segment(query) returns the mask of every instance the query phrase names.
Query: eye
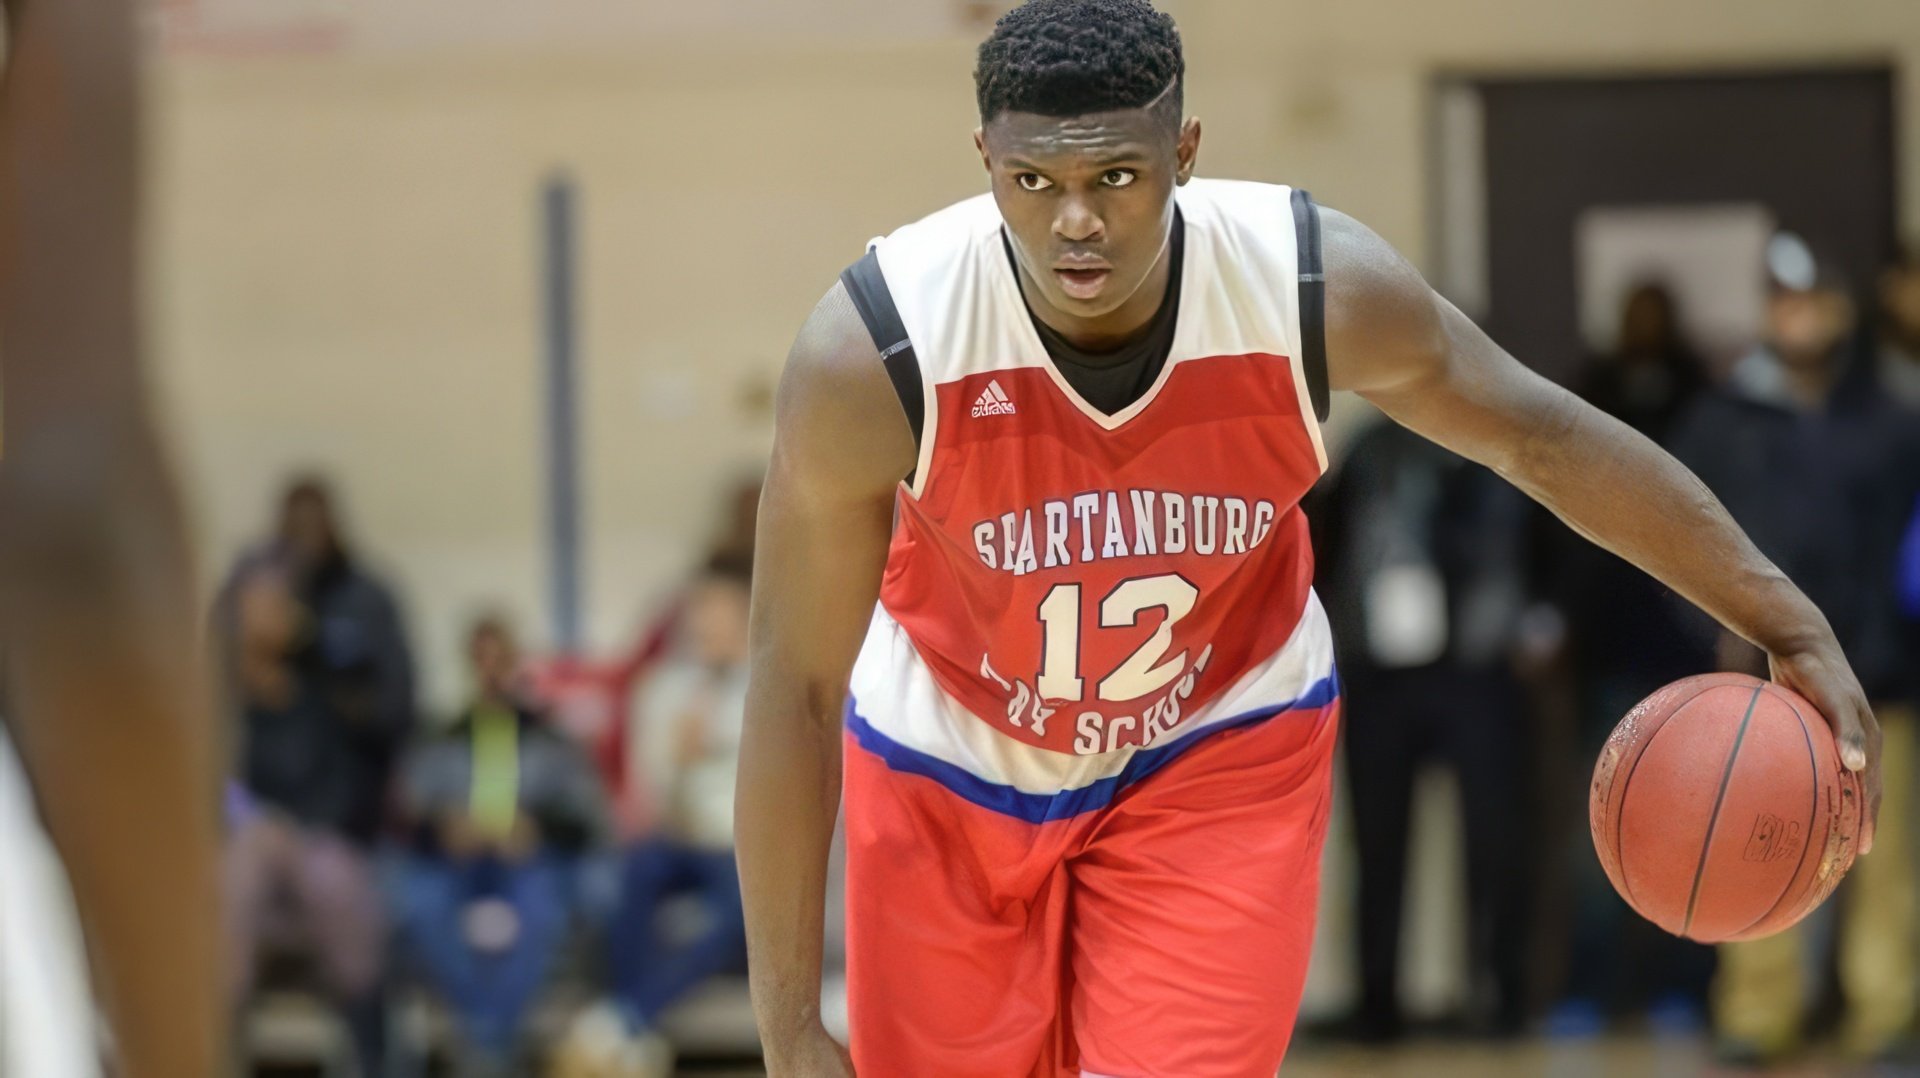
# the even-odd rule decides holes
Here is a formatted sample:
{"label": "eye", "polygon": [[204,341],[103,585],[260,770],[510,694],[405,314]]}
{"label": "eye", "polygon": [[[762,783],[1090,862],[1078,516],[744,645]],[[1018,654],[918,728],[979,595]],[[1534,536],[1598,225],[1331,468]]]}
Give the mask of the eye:
{"label": "eye", "polygon": [[1018,175],[1015,180],[1024,191],[1035,192],[1045,190],[1053,186],[1053,182],[1049,179],[1036,173],[1026,172]]}
{"label": "eye", "polygon": [[1138,174],[1129,169],[1113,169],[1106,172],[1102,177],[1102,183],[1108,187],[1120,188],[1128,186],[1135,182]]}

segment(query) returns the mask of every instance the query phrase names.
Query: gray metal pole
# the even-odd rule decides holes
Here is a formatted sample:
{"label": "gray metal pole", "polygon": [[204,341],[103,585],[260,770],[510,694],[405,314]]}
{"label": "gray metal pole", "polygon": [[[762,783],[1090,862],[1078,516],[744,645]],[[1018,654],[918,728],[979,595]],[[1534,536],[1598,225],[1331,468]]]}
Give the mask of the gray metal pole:
{"label": "gray metal pole", "polygon": [[550,577],[553,641],[562,652],[575,653],[581,645],[584,613],[581,603],[582,548],[575,321],[576,187],[569,175],[557,174],[549,178],[543,190],[545,379]]}

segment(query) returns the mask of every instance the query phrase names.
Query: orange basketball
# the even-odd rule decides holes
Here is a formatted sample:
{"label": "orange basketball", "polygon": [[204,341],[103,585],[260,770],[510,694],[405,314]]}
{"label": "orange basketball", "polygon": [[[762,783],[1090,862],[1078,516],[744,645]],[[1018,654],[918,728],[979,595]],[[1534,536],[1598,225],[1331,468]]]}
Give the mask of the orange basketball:
{"label": "orange basketball", "polygon": [[1669,932],[1701,942],[1753,939],[1780,931],[1802,919],[1831,893],[1854,859],[1864,801],[1857,775],[1842,769],[1829,725],[1815,708],[1791,690],[1741,674],[1710,674],[1677,681],[1639,703],[1617,726],[1599,757],[1590,793],[1590,822],[1597,854],[1615,888],[1637,912]]}

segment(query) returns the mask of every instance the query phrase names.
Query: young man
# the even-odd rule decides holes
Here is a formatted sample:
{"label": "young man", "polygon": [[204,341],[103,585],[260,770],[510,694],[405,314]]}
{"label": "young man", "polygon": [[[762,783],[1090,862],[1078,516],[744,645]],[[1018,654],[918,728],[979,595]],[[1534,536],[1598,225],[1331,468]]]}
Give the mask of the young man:
{"label": "young man", "polygon": [[[1310,947],[1338,691],[1298,500],[1326,466],[1316,419],[1329,388],[1358,391],[1407,427],[1495,470],[1584,533],[1665,581],[1771,655],[1774,675],[1808,695],[1834,723],[1847,767],[1872,771],[1878,732],[1823,615],[1747,541],[1696,479],[1645,439],[1535,375],[1499,349],[1369,229],[1282,186],[1191,180],[1202,128],[1182,113],[1183,62],[1174,25],[1142,0],[1034,0],[1003,18],[978,57],[979,147],[993,190],[882,239],[818,305],[789,356],[759,536],[752,673],[737,826],[757,1008],[771,1075],[945,1075],[1271,1076],[1286,1048]],[[845,768],[852,1058],[826,1034],[818,1014],[823,885]]]}
{"label": "young man", "polygon": [[[133,1078],[198,1078],[219,1072],[220,1028],[215,757],[209,708],[199,683],[193,598],[180,513],[148,413],[140,371],[137,258],[139,169],[138,65],[134,5],[126,0],[7,1],[7,67],[0,97],[0,327],[4,344],[4,458],[0,458],[0,635],[8,692],[6,724],[72,886],[123,1075]],[[98,1072],[90,1005],[57,991],[80,980],[85,958],[46,953],[59,915],[37,901],[35,875],[12,834],[0,834],[8,859],[0,868],[0,1073],[66,1078]],[[0,829],[18,820],[0,803]]]}
{"label": "young man", "polygon": [[454,1010],[463,1043],[460,1073],[478,1076],[522,1073],[525,1024],[565,944],[571,921],[568,874],[603,836],[607,819],[604,797],[591,763],[572,741],[549,725],[523,689],[518,644],[507,621],[490,615],[474,622],[467,637],[473,685],[470,702],[448,729],[422,739],[408,754],[401,767],[400,801],[416,843],[397,876],[396,913],[402,939],[428,982]]}

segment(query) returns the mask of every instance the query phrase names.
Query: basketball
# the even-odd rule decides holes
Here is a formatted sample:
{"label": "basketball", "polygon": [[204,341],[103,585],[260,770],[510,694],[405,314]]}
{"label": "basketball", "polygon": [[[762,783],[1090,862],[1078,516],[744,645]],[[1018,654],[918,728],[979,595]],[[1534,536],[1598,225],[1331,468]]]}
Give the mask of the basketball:
{"label": "basketball", "polygon": [[1614,887],[1634,910],[1670,933],[1705,943],[1760,938],[1798,923],[1830,894],[1853,862],[1863,803],[1858,776],[1842,769],[1829,725],[1811,703],[1786,688],[1742,674],[1709,674],[1675,681],[1638,704],[1618,724],[1598,758],[1590,793],[1590,823],[1597,854]]}

